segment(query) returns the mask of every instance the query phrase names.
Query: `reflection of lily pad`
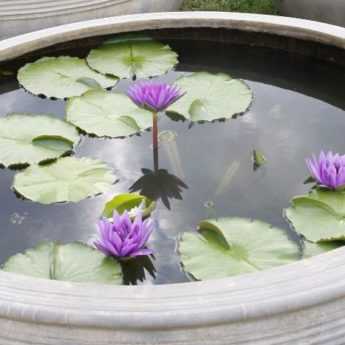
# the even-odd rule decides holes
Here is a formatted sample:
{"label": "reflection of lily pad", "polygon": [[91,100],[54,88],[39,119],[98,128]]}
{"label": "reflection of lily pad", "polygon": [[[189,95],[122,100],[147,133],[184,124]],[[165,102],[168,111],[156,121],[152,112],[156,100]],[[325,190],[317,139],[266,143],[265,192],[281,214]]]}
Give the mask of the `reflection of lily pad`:
{"label": "reflection of lily pad", "polygon": [[94,134],[101,137],[121,137],[131,135],[149,127],[152,125],[152,114],[148,111],[139,108],[126,96],[122,94],[109,93],[104,91],[94,90],[86,93],[82,96],[73,98],[68,101],[66,111],[67,120],[84,131],[90,134]]}
{"label": "reflection of lily pad", "polygon": [[60,202],[77,202],[86,198],[92,196],[108,191],[116,180],[111,170],[101,161],[84,158],[67,157],[59,159],[56,163],[45,166],[34,165],[30,167],[22,172],[16,174],[14,180],[14,189],[21,195],[30,200],[44,204],[48,204]]}
{"label": "reflection of lily pad", "polygon": [[297,197],[292,200],[292,206],[286,210],[286,216],[293,226],[296,231],[304,236],[308,240],[313,242],[324,241],[341,240],[345,239],[345,220],[343,216],[336,213],[334,209],[325,203],[307,196],[300,196],[302,197]]}
{"label": "reflection of lily pad", "polygon": [[176,83],[185,93],[184,97],[168,108],[168,112],[179,114],[192,121],[210,121],[222,118],[230,118],[237,114],[243,113],[248,110],[252,100],[253,95],[250,89],[243,81],[234,79],[225,74],[212,74],[205,72],[198,72],[178,79]]}
{"label": "reflection of lily pad", "polygon": [[293,262],[299,258],[299,249],[296,243],[290,241],[284,231],[261,221],[238,218],[222,218],[215,220],[209,220],[201,222],[199,229],[199,234],[185,233],[181,239],[179,249],[183,266],[185,270],[191,274],[197,279],[202,280],[220,278],[258,271]]}
{"label": "reflection of lily pad", "polygon": [[88,64],[94,69],[104,74],[109,74],[121,78],[131,78],[135,76],[139,79],[153,76],[157,76],[165,73],[174,67],[178,61],[176,53],[171,50],[169,46],[152,40],[145,39],[133,40],[123,40],[118,39],[107,42],[98,48],[91,51],[87,59]]}
{"label": "reflection of lily pad", "polygon": [[116,83],[117,79],[99,74],[88,67],[85,60],[74,57],[62,56],[60,57],[45,57],[38,60],[33,63],[29,63],[20,69],[17,76],[20,84],[26,89],[32,93],[38,95],[43,95],[50,98],[57,98],[62,99],[81,95],[93,87],[83,81],[93,79],[104,88],[113,87]]}
{"label": "reflection of lily pad", "polygon": [[72,150],[74,145],[79,141],[79,134],[75,127],[59,119],[46,115],[22,114],[13,114],[0,119],[0,163],[6,166],[18,164],[34,163],[38,163],[42,161],[56,158],[61,156],[67,152]]}
{"label": "reflection of lily pad", "polygon": [[314,242],[305,241],[303,256],[304,258],[308,258],[314,256],[319,255],[338,248],[345,245],[345,243],[340,241],[328,242],[312,243]]}
{"label": "reflection of lily pad", "polygon": [[112,216],[114,211],[120,214],[124,213],[126,211],[130,211],[141,206],[142,203],[144,203],[143,216],[149,216],[155,207],[155,202],[139,194],[135,193],[125,193],[127,194],[122,194],[115,196],[111,201],[107,202],[103,211],[103,216],[108,218]]}
{"label": "reflection of lily pad", "polygon": [[114,259],[110,257],[106,257],[101,253],[83,244],[78,242],[62,245],[52,242],[45,242],[32,249],[27,250],[24,254],[17,254],[9,258],[5,263],[3,267],[4,271],[40,278],[63,281],[96,283],[117,284],[122,283],[121,270],[119,263]]}

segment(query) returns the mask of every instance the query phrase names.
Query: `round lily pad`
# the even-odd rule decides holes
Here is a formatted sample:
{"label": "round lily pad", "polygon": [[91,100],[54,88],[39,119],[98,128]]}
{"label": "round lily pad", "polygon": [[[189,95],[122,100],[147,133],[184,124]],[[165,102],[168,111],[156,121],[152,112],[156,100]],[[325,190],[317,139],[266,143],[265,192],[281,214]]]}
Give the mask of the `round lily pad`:
{"label": "round lily pad", "polygon": [[24,114],[12,114],[0,119],[0,163],[6,166],[36,163],[60,157],[67,152],[72,150],[74,146],[79,140],[79,134],[75,127],[68,123],[52,116],[46,115]]}
{"label": "round lily pad", "polygon": [[105,92],[106,91],[94,90],[88,92],[81,96],[70,99],[67,104],[66,113],[66,120],[88,133],[101,137],[122,137],[134,134],[142,130],[152,126],[152,114],[148,111],[139,108],[126,96],[122,94]]}
{"label": "round lily pad", "polygon": [[62,56],[60,57],[44,57],[32,63],[28,63],[19,70],[17,77],[20,84],[28,91],[36,95],[43,95],[49,98],[63,99],[81,95],[94,87],[87,80],[94,80],[96,85],[100,85],[104,88],[108,88],[114,86],[118,82],[116,78],[102,75],[89,68],[85,60],[76,57]]}
{"label": "round lily pad", "polygon": [[138,79],[161,75],[167,72],[175,66],[178,62],[177,54],[167,45],[161,43],[150,39],[140,40],[121,40],[117,39],[106,42],[98,48],[91,51],[87,58],[87,62],[92,68],[101,73],[113,75],[119,78],[131,78],[135,77]]}
{"label": "round lily pad", "polygon": [[108,191],[116,181],[116,177],[108,166],[101,161],[84,158],[67,157],[60,159],[52,164],[43,166],[34,165],[15,175],[13,188],[21,195],[30,200],[44,204],[48,204],[60,202],[77,202],[89,197]]}
{"label": "round lily pad", "polygon": [[206,72],[199,72],[184,76],[177,80],[176,84],[186,94],[179,100],[167,109],[168,113],[173,113],[178,114],[192,121],[210,121],[223,118],[231,118],[238,114],[246,112],[251,104],[253,97],[252,91],[242,80],[232,79],[228,74],[213,74]]}
{"label": "round lily pad", "polygon": [[126,211],[130,212],[139,207],[143,204],[143,216],[149,216],[155,207],[155,202],[144,196],[136,193],[127,193],[121,194],[116,196],[112,199],[106,203],[102,215],[108,218],[112,217],[114,211],[120,214],[124,213]]}
{"label": "round lily pad", "polygon": [[191,233],[185,233],[182,237],[179,244],[179,250],[183,267],[185,271],[189,273],[195,278],[199,280],[203,280],[221,278],[268,269],[273,267],[290,263],[299,259],[299,249],[297,244],[288,239],[287,235],[284,231],[261,221],[238,218],[222,218],[215,220],[207,220],[200,223],[199,228],[199,234]]}
{"label": "round lily pad", "polygon": [[98,251],[84,244],[77,242],[64,245],[53,242],[44,242],[34,248],[13,256],[8,259],[3,266],[3,270],[6,271],[38,278],[62,281],[95,283],[114,284],[122,284],[122,274],[120,264],[114,259],[110,257],[106,257]]}
{"label": "round lily pad", "polygon": [[[344,216],[338,213],[331,205],[329,195],[326,203],[317,199],[314,194],[315,198],[308,196],[295,197],[292,201],[292,206],[285,211],[286,216],[295,230],[302,235],[308,240],[312,242],[326,241],[343,240],[345,239],[345,223]],[[322,200],[326,200],[326,199],[321,196]]]}

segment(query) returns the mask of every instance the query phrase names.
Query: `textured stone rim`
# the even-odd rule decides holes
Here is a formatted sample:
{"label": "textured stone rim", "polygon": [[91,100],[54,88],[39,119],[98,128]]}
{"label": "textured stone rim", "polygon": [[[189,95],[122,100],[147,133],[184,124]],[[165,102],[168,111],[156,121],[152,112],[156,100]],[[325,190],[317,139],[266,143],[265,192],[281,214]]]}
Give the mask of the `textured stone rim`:
{"label": "textured stone rim", "polygon": [[[232,278],[212,281],[156,286],[125,287],[99,286],[42,280],[0,272],[0,318],[47,324],[120,330],[161,329],[170,329],[222,324],[266,317],[313,307],[335,301],[345,297],[345,249],[339,249],[316,257],[266,271]],[[195,13],[167,13],[127,16],[97,20],[62,26],[16,37],[0,42],[0,61],[17,57],[31,51],[69,40],[114,33],[150,29],[196,27],[227,28],[276,34],[324,43],[345,49],[345,29],[334,26],[304,20],[260,15],[193,12]],[[329,323],[334,322],[331,317]]]}
{"label": "textured stone rim", "polygon": [[6,21],[11,20],[26,19],[39,18],[49,16],[53,16],[66,14],[69,15],[76,12],[94,10],[100,8],[115,6],[123,3],[130,2],[130,0],[57,0],[59,1],[51,0],[47,0],[43,1],[37,0],[33,3],[28,3],[21,0],[11,0],[10,2],[0,3],[0,19]]}

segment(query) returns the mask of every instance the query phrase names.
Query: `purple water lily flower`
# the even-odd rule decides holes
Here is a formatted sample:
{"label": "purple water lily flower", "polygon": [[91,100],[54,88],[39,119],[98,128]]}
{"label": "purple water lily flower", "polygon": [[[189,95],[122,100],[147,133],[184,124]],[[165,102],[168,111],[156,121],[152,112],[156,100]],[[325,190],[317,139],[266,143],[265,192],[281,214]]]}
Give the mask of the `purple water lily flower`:
{"label": "purple water lily flower", "polygon": [[307,165],[312,176],[319,184],[326,187],[330,189],[336,189],[340,188],[345,187],[345,155],[333,154],[332,150],[325,154],[322,150],[318,158],[314,155],[309,159],[306,160]]}
{"label": "purple water lily flower", "polygon": [[142,214],[137,215],[133,221],[130,219],[129,214],[126,212],[121,215],[114,214],[112,221],[105,218],[100,220],[98,223],[98,233],[96,237],[92,242],[93,245],[107,256],[111,256],[121,258],[133,257],[150,255],[154,252],[145,246],[153,230],[153,221],[150,217],[143,221],[142,218]]}
{"label": "purple water lily flower", "polygon": [[170,105],[174,103],[184,95],[182,91],[176,86],[161,82],[147,81],[141,81],[132,85],[129,89],[127,93],[133,102],[140,107],[148,110],[154,112],[158,112],[163,111],[169,107]]}

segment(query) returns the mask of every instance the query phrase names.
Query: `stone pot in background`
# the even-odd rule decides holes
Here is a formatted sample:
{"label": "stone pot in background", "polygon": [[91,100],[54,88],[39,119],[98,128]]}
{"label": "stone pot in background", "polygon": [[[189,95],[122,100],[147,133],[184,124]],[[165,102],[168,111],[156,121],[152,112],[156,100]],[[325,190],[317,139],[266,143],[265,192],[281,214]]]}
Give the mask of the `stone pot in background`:
{"label": "stone pot in background", "polygon": [[0,39],[58,25],[76,22],[89,19],[104,18],[118,15],[149,12],[174,11],[179,9],[183,0],[0,0]]}
{"label": "stone pot in background", "polygon": [[286,16],[310,19],[314,20],[342,26],[345,26],[345,0],[280,0],[280,14]]}

